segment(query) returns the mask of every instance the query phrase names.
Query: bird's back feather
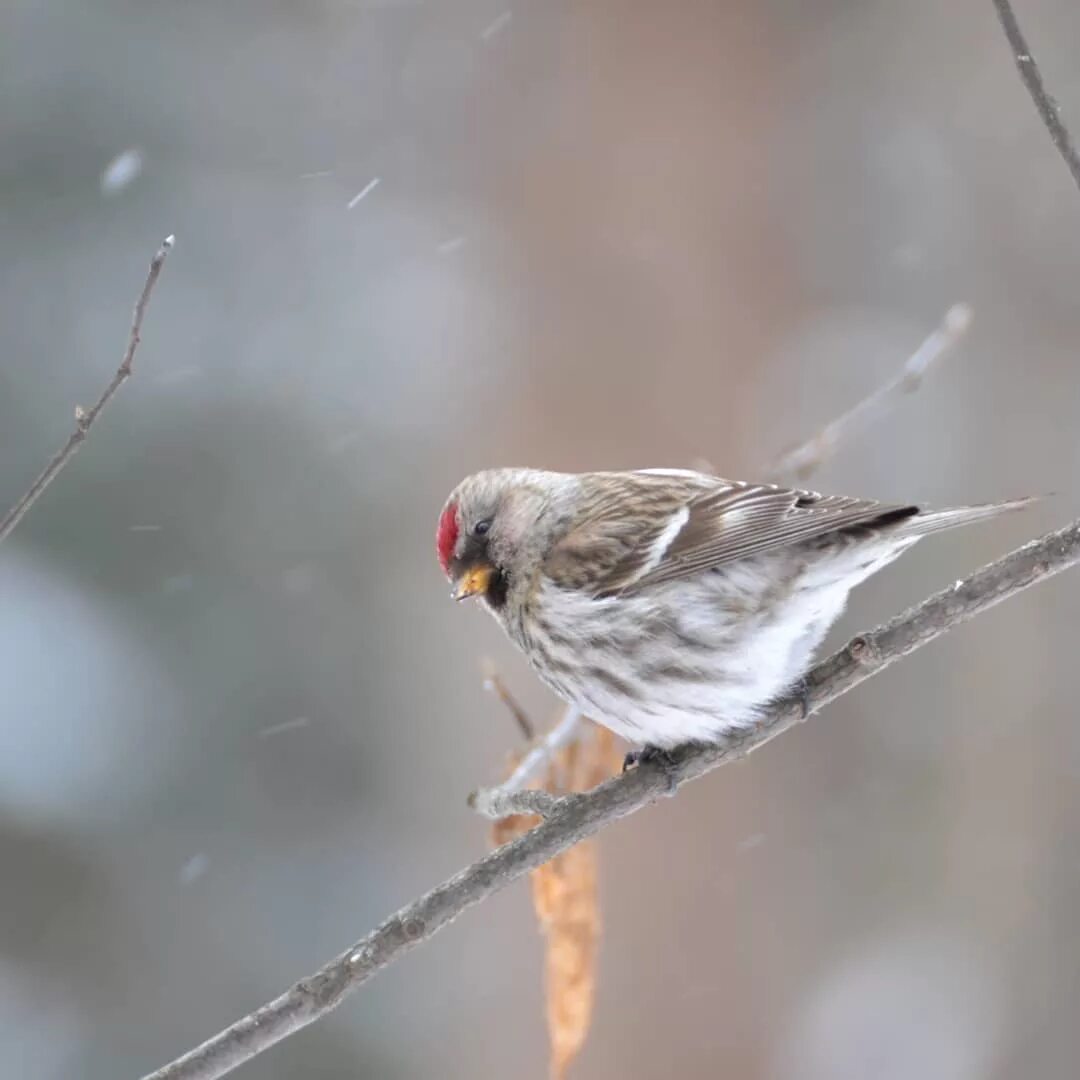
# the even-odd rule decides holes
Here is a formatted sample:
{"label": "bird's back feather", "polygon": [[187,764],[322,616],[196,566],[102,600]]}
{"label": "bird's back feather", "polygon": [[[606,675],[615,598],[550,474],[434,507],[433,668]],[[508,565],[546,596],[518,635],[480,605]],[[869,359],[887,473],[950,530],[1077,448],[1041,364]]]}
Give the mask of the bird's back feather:
{"label": "bird's back feather", "polygon": [[581,588],[581,568],[589,567],[588,580],[594,596],[601,597],[637,592],[770,551],[854,530],[893,531],[897,536],[916,537],[981,520],[1027,505],[1030,500],[928,511],[915,506],[727,480],[697,472],[643,472],[584,474],[581,478],[582,504],[574,523],[549,553],[544,570],[555,582]]}

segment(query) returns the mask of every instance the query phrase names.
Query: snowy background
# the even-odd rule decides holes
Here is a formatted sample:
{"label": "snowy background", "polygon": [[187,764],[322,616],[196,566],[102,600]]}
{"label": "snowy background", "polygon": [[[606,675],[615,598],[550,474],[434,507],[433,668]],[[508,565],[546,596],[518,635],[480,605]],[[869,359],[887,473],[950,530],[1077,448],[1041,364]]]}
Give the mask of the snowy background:
{"label": "snowy background", "polygon": [[[464,805],[468,790],[498,777],[517,730],[480,683],[487,655],[538,720],[556,708],[486,617],[451,603],[433,555],[434,521],[445,494],[467,471],[499,463],[567,468],[684,466],[701,457],[744,479],[888,377],[955,301],[973,305],[973,330],[932,379],[814,477],[822,489],[939,504],[1056,491],[1032,513],[929,543],[860,591],[836,639],[879,620],[1079,510],[1080,199],[1020,84],[988,0],[743,0],[484,2],[480,0],[4,0],[0,19],[0,505],[13,503],[116,368],[147,260],[167,232],[178,236],[148,315],[136,373],[63,476],[0,552],[0,1074],[23,1080],[131,1078],[162,1064],[327,960],[403,902],[483,852],[487,833]],[[604,931],[596,1022],[574,1076],[758,1080],[1004,1080],[1075,1075],[1080,964],[1078,577],[1074,572],[1009,602],[845,698],[812,723],[602,836]],[[544,1077],[540,941],[524,885],[496,897],[373,982],[335,1014],[236,1073],[248,1079]],[[1019,12],[1050,86],[1080,128],[1080,8],[1066,0],[1032,0]]]}

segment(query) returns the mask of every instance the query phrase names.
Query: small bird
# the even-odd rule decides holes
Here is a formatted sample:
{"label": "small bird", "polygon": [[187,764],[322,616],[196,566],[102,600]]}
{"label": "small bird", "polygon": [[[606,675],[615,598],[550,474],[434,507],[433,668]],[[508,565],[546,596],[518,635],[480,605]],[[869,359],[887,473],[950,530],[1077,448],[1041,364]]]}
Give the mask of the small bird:
{"label": "small bird", "polygon": [[850,590],[928,534],[982,520],[1026,505],[1031,499],[937,510],[723,479],[698,472],[672,469],[566,474],[516,467],[479,472],[463,480],[448,498],[437,523],[436,554],[457,598],[478,597],[556,695],[655,757],[684,743],[712,743],[753,723],[770,703],[798,687],[827,631],[843,611]]}

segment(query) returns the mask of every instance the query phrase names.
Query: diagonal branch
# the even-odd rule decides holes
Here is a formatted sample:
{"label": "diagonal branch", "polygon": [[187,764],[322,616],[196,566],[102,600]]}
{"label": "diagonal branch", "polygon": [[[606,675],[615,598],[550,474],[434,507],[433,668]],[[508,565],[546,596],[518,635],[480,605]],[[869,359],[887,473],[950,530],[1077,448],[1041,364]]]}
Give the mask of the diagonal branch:
{"label": "diagonal branch", "polygon": [[84,442],[93,424],[120,387],[132,375],[132,365],[140,340],[141,327],[147,306],[165,259],[175,240],[171,234],[163,242],[151,261],[143,288],[135,306],[127,346],[118,369],[97,402],[88,411],[77,405],[75,412],[76,426],[66,443],[57,453],[25,493],[0,520],[0,543],[7,538]]}
{"label": "diagonal branch", "polygon": [[1056,100],[1046,89],[1039,69],[1016,19],[1009,0],[992,0],[1011,49],[1019,73],[1054,144],[1064,160],[1076,184],[1080,188],[1080,156],[1075,147]]}
{"label": "diagonal branch", "polygon": [[675,787],[750,753],[896,661],[1013,594],[1080,562],[1080,521],[1031,542],[922,602],[875,630],[857,637],[812,670],[806,681],[805,714],[802,700],[778,702],[754,728],[720,745],[680,750],[674,757],[673,773],[646,765],[604,783],[591,792],[558,798],[544,821],[527,834],[495,850],[409,904],[323,968],[172,1063],[148,1075],[144,1080],[214,1080],[330,1012],[349,994],[415,946],[427,940],[465,911],[588,836],[666,795]]}

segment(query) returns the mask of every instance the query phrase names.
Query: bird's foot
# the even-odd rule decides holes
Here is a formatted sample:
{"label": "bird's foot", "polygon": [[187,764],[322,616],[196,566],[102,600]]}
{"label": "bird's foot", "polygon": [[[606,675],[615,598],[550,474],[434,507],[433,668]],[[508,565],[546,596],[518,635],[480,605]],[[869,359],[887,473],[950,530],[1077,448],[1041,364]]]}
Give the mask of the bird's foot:
{"label": "bird's foot", "polygon": [[633,768],[651,767],[656,769],[664,775],[667,785],[667,795],[673,795],[678,787],[680,777],[678,764],[672,752],[662,748],[650,745],[638,750],[629,752],[625,755],[622,769],[624,773]]}
{"label": "bird's foot", "polygon": [[801,709],[801,719],[806,720],[810,714],[811,710],[811,690],[808,678],[802,677],[795,682],[792,688],[792,696],[799,702]]}

